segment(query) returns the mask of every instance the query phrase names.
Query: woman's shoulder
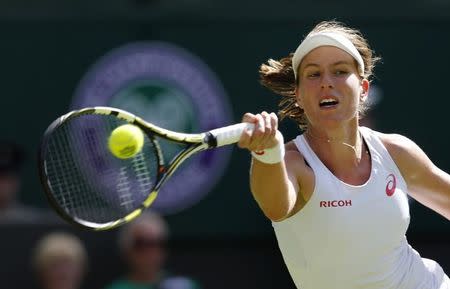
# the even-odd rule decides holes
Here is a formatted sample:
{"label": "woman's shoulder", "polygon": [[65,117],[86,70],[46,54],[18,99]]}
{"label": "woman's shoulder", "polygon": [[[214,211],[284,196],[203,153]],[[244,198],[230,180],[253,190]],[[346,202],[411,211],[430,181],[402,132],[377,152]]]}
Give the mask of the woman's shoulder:
{"label": "woman's shoulder", "polygon": [[302,154],[298,149],[294,141],[290,141],[285,144],[286,155],[285,156],[285,163],[289,174],[295,176],[300,185],[303,189],[303,195],[309,195],[309,191],[313,191],[308,189],[313,187],[314,179],[314,175],[312,170],[310,166]]}
{"label": "woman's shoulder", "polygon": [[295,140],[291,140],[286,143],[285,144],[285,148],[286,152],[295,151],[293,152],[298,152],[297,146],[296,145],[294,141]]}
{"label": "woman's shoulder", "polygon": [[290,142],[285,143],[285,152],[286,150],[285,160],[291,161],[289,160],[292,160],[296,162],[294,163],[298,163],[298,161],[302,161],[299,163],[303,163],[304,162],[304,158],[302,154],[297,147],[297,146],[294,140],[288,141]]}
{"label": "woman's shoulder", "polygon": [[361,126],[360,131],[364,132],[364,135],[367,136],[371,137],[375,136],[376,137],[388,148],[400,149],[405,148],[405,146],[411,145],[412,141],[404,135],[396,133],[391,133],[383,132],[366,127]]}
{"label": "woman's shoulder", "polygon": [[389,152],[389,153],[398,154],[410,152],[418,147],[412,140],[405,136],[401,134],[395,133],[388,133],[372,130],[373,134],[377,136]]}
{"label": "woman's shoulder", "polygon": [[402,170],[411,167],[411,164],[414,163],[420,159],[420,155],[422,151],[420,147],[413,141],[409,138],[401,134],[395,133],[384,133],[376,131],[373,131],[379,138],[392,158],[393,158],[398,167]]}

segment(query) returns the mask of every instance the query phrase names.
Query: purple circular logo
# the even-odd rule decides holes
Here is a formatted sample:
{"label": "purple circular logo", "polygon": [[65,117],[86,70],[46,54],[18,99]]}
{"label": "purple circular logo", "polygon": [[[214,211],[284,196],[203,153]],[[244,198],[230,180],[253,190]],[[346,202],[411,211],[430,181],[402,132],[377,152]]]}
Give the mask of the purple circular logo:
{"label": "purple circular logo", "polygon": [[[140,42],[126,45],[118,48],[105,55],[89,70],[80,83],[73,98],[72,108],[77,109],[90,106],[111,106],[126,110],[141,117],[147,121],[170,130],[188,133],[197,133],[230,124],[233,119],[228,98],[220,82],[212,71],[197,57],[182,49],[171,44],[159,42]],[[232,148],[226,147],[202,152],[192,157],[180,166],[173,176],[165,183],[152,207],[163,214],[170,214],[192,206],[202,199],[213,187],[224,173]],[[167,164],[182,148],[178,145],[159,138]]]}

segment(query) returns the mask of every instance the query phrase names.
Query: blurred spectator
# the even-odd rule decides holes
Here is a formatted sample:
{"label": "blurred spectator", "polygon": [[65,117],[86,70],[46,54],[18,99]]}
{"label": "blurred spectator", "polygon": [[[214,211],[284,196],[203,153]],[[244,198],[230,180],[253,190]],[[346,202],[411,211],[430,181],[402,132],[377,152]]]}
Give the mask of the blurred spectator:
{"label": "blurred spectator", "polygon": [[76,289],[81,288],[82,279],[86,270],[87,260],[87,256],[85,248],[79,239],[73,235],[67,233],[55,232],[47,235],[39,241],[35,249],[32,261],[33,268],[37,278],[40,289]]}
{"label": "blurred spectator", "polygon": [[128,274],[122,278],[115,281],[106,288],[109,289],[199,289],[199,285],[189,278],[174,276],[167,273],[164,269],[164,265],[166,258],[166,251],[165,247],[168,237],[168,228],[166,223],[159,215],[149,212],[144,212],[141,216],[126,226],[121,229],[119,236],[119,245],[122,255],[128,266]]}
{"label": "blurred spectator", "polygon": [[47,223],[51,222],[53,223],[57,221],[56,215],[44,210],[22,204],[18,200],[22,182],[20,172],[22,166],[25,159],[25,154],[22,148],[13,142],[0,140],[0,224],[11,223]]}

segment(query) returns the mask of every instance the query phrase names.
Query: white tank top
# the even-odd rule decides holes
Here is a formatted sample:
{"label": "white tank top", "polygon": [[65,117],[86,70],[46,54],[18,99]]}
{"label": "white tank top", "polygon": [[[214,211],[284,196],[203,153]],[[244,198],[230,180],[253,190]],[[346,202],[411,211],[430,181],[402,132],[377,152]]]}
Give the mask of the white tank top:
{"label": "white tank top", "polygon": [[294,282],[299,289],[351,289],[355,288],[374,289],[450,289],[450,282],[440,266],[432,260],[424,259],[408,244],[405,234],[409,225],[410,218],[406,184],[395,163],[374,131],[360,126],[360,131],[370,151],[372,167],[370,177],[365,184],[356,186],[347,184],[338,179],[321,161],[312,150],[302,135],[297,137],[294,141],[298,149],[313,171],[316,179],[314,191],[309,201],[298,213],[280,222],[272,222],[281,253]]}

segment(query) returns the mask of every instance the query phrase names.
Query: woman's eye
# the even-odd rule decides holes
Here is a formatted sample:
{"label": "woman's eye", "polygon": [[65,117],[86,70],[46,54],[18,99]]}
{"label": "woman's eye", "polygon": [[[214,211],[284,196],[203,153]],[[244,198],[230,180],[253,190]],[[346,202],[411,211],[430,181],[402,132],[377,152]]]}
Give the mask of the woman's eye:
{"label": "woman's eye", "polygon": [[318,72],[310,72],[312,73],[308,73],[307,76],[308,78],[312,78],[319,77],[320,75],[320,73]]}
{"label": "woman's eye", "polygon": [[348,72],[344,70],[338,70],[334,73],[337,75],[346,75]]}

